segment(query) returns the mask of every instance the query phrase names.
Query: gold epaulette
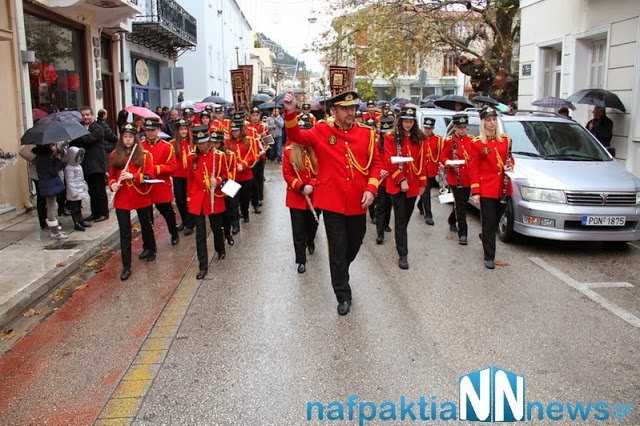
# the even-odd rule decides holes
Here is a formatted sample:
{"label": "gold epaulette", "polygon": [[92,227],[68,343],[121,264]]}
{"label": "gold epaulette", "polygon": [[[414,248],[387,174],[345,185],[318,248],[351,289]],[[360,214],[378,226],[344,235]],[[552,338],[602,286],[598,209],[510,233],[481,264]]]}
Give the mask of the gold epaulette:
{"label": "gold epaulette", "polygon": [[365,128],[372,130],[376,130],[374,128],[363,123],[359,122],[355,123],[360,127]]}

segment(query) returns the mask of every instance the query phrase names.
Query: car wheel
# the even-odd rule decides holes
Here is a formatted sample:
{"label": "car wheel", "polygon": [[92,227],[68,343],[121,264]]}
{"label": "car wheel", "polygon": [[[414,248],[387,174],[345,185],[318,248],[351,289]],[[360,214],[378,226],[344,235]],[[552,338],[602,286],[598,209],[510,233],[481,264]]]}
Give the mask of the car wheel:
{"label": "car wheel", "polygon": [[516,238],[516,234],[514,230],[514,217],[513,204],[511,199],[508,199],[507,204],[505,211],[501,217],[498,224],[498,237],[502,242],[507,243],[514,242]]}

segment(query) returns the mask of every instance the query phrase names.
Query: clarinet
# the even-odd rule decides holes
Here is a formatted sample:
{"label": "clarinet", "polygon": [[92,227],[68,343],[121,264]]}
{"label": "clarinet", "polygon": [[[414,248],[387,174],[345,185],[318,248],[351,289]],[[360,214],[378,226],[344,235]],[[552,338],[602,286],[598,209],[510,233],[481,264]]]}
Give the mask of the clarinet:
{"label": "clarinet", "polygon": [[[453,138],[452,136],[452,156],[454,161],[457,161],[459,159],[457,150],[458,146],[454,136]],[[454,167],[456,173],[457,181],[457,188],[462,188],[463,186],[461,177],[460,172],[460,167],[457,163]]]}
{"label": "clarinet", "polygon": [[[511,160],[512,155],[511,151],[512,145],[510,139],[507,140],[508,146],[507,153],[502,172],[503,174],[503,183],[501,191],[501,195],[499,201],[502,205],[507,203],[507,193],[509,181],[510,180],[508,176],[505,171],[506,166],[508,165]],[[497,150],[495,155],[498,155]]]}

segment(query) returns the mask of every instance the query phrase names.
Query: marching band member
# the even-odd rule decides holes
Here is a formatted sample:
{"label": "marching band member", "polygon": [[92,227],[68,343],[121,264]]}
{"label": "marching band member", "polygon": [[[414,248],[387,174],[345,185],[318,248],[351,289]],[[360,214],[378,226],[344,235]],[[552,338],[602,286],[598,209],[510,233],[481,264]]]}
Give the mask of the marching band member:
{"label": "marching band member", "polygon": [[376,127],[379,122],[381,118],[381,113],[377,111],[376,110],[376,106],[374,101],[370,99],[367,103],[367,110],[368,111],[363,114],[363,120],[365,123],[370,119],[374,120],[375,124],[375,125],[371,127]]}
{"label": "marching band member", "polygon": [[[247,137],[245,131],[245,120],[243,112],[237,112],[233,116],[230,141],[227,148],[235,153],[236,165],[235,180],[242,186],[235,198],[239,202],[240,212],[243,218],[244,223],[249,223],[249,209],[251,185],[253,177],[253,173],[251,167],[255,160],[254,151],[251,142]],[[240,231],[239,220],[239,215],[234,212],[233,226],[232,233],[236,234]]]}
{"label": "marching band member", "polygon": [[177,165],[176,158],[172,144],[158,138],[158,132],[161,125],[159,119],[155,118],[147,118],[145,121],[145,130],[146,138],[141,143],[142,148],[150,152],[154,163],[154,173],[156,178],[164,181],[164,183],[153,184],[151,190],[151,198],[152,202],[166,221],[168,230],[171,236],[171,244],[175,245],[179,243],[179,233],[176,223],[176,219],[172,204],[173,198],[172,182],[171,179],[176,170]]}
{"label": "marching band member", "polygon": [[330,101],[333,123],[321,122],[309,130],[299,130],[294,95],[292,91],[285,95],[284,100],[287,133],[290,138],[300,144],[313,147],[318,159],[318,184],[314,190],[314,206],[323,210],[324,222],[327,237],[332,286],[338,302],[337,310],[339,315],[346,315],[350,311],[352,296],[349,280],[349,266],[355,259],[366,233],[366,215],[368,206],[373,202],[380,180],[381,162],[376,147],[375,131],[369,127],[354,123],[355,106],[358,104],[356,92],[348,91],[334,96]]}
{"label": "marching band member", "polygon": [[225,138],[227,140],[230,136],[231,120],[224,117],[223,107],[215,107],[214,109],[215,119],[212,119],[210,123],[209,132],[212,133],[215,131],[220,131],[224,132]]}
{"label": "marching band member", "polygon": [[435,125],[435,119],[430,117],[424,117],[422,127],[424,132],[427,137],[425,144],[426,154],[427,182],[424,195],[420,199],[419,204],[425,217],[425,223],[429,225],[434,225],[431,204],[431,188],[439,186],[435,179],[438,172],[439,161],[442,148],[442,138],[433,132]]}
{"label": "marching band member", "polygon": [[132,238],[130,210],[136,210],[141,227],[143,246],[143,251],[139,257],[153,262],[156,257],[156,243],[154,235],[151,216],[152,212],[151,185],[144,182],[145,178],[154,178],[154,168],[151,154],[140,145],[136,127],[130,124],[125,124],[122,128],[114,150],[110,156],[109,187],[115,193],[113,202],[118,223],[123,271],[120,277],[122,281],[127,280],[131,274],[131,242]]}
{"label": "marching band member", "polygon": [[363,112],[358,109],[358,110],[355,111],[354,122],[359,123],[363,123]]}
{"label": "marching band member", "polygon": [[173,176],[173,190],[175,198],[175,202],[182,222],[178,228],[179,232],[184,229],[184,235],[189,235],[193,233],[194,226],[187,208],[187,183],[186,178],[187,174],[188,158],[191,152],[193,144],[189,124],[186,120],[180,119],[175,122],[174,128],[175,130],[175,137],[170,142],[173,146],[176,157],[176,170]]}
{"label": "marching band member", "polygon": [[[465,114],[457,114],[452,117],[454,132],[444,140],[440,158],[441,167],[447,168],[447,182],[451,189],[454,196],[454,204],[453,209],[448,219],[450,229],[453,233],[457,231],[460,245],[467,245],[467,233],[468,229],[466,219],[466,210],[471,188],[470,189],[469,171],[468,166],[473,138],[467,134],[468,116]],[[449,161],[464,161],[464,164],[446,164]]]}
{"label": "marching band member", "polygon": [[315,126],[316,122],[317,122],[316,118],[311,112],[311,107],[309,103],[303,103],[301,106],[301,112],[298,116],[299,121],[300,120],[304,120],[303,116],[307,116],[309,119],[312,127]]}
{"label": "marching band member", "polygon": [[[315,238],[318,226],[317,218],[322,211],[316,210],[316,216],[312,213],[310,203],[316,181],[317,169],[317,160],[313,148],[300,145],[292,141],[284,149],[282,170],[285,181],[287,183],[286,204],[290,211],[295,257],[295,261],[298,265],[297,269],[298,273],[304,273],[306,269],[306,248],[312,255],[315,251]],[[301,129],[308,129],[313,127],[310,119],[298,121]]]}
{"label": "marching band member", "polygon": [[485,268],[495,269],[495,255],[496,245],[495,241],[497,224],[504,211],[507,197],[512,194],[512,188],[510,180],[505,172],[513,169],[513,159],[510,154],[511,150],[511,139],[503,132],[498,120],[497,112],[492,107],[485,107],[479,113],[481,120],[479,135],[475,140],[471,148],[470,174],[471,190],[475,202],[480,204],[482,232],[480,236],[483,246]]}
{"label": "marching band member", "polygon": [[214,249],[218,255],[218,259],[224,259],[226,254],[222,229],[222,214],[225,210],[223,199],[224,195],[221,191],[221,185],[227,178],[227,171],[223,153],[212,148],[211,140],[222,141],[224,137],[222,133],[214,133],[211,137],[207,131],[207,126],[193,127],[194,138],[196,142],[195,154],[190,156],[187,171],[187,179],[189,191],[188,202],[189,213],[192,215],[196,230],[196,246],[199,265],[199,271],[196,278],[202,280],[208,273],[208,255],[206,237],[206,219],[208,217],[214,240]]}
{"label": "marching band member", "polygon": [[199,118],[200,116],[200,121],[199,125],[202,126],[206,126],[208,130],[209,129],[211,120],[211,112],[206,109],[201,112],[200,113]]}
{"label": "marching band member", "polygon": [[[224,165],[227,171],[228,180],[235,180],[237,165],[236,157],[235,153],[227,148],[223,131],[214,132],[218,137],[212,139],[213,148],[223,153],[224,155]],[[232,235],[233,225],[233,220],[238,213],[238,205],[236,200],[232,197],[230,197],[225,194],[224,200],[225,204],[225,210],[222,216],[222,226],[225,239],[228,245],[234,245],[234,239]]]}
{"label": "marching band member", "polygon": [[197,125],[194,108],[188,107],[183,110],[183,118],[188,122],[190,127],[196,125]]}
{"label": "marching band member", "polygon": [[264,170],[266,159],[266,149],[263,144],[262,138],[268,135],[268,129],[266,124],[260,119],[260,110],[256,107],[251,109],[250,118],[250,122],[246,125],[247,135],[252,142],[255,160],[252,167],[253,173],[251,197],[251,204],[256,214],[261,214],[261,206],[263,201],[264,187]]}
{"label": "marching band member", "polygon": [[375,221],[377,233],[376,240],[376,244],[382,244],[384,240],[384,232],[391,232],[391,228],[389,227],[392,205],[391,197],[387,192],[385,187],[386,183],[382,184],[388,175],[387,165],[384,159],[385,139],[385,135],[393,129],[395,120],[392,118],[382,118],[380,125],[380,134],[378,138],[378,150],[382,159],[383,167],[381,174],[381,184],[378,189],[378,193],[375,202]]}
{"label": "marching band member", "polygon": [[[402,269],[408,269],[408,246],[407,227],[416,202],[416,197],[423,194],[426,186],[426,170],[424,142],[427,138],[416,123],[416,109],[408,107],[403,109],[394,129],[385,135],[385,162],[388,169],[389,177],[386,182],[386,190],[391,196],[394,215],[395,243],[399,258],[398,266]],[[391,157],[412,157],[414,160],[405,163],[393,164]]]}

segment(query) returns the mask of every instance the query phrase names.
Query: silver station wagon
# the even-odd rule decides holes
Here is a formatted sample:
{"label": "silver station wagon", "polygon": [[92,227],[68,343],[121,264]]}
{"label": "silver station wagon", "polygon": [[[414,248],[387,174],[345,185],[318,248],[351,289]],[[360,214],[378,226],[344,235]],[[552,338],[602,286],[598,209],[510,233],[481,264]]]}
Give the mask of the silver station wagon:
{"label": "silver station wagon", "polygon": [[[601,241],[624,242],[640,240],[640,178],[627,171],[608,152],[583,126],[558,114],[533,111],[519,111],[515,116],[500,115],[506,133],[513,139],[512,151],[515,161],[514,170],[511,174],[514,191],[498,227],[498,236],[504,242],[511,242],[520,234],[528,236],[554,240],[577,241]],[[477,136],[479,121],[476,111],[462,111],[469,114],[468,133]],[[440,111],[421,109],[422,116],[441,115]]]}

